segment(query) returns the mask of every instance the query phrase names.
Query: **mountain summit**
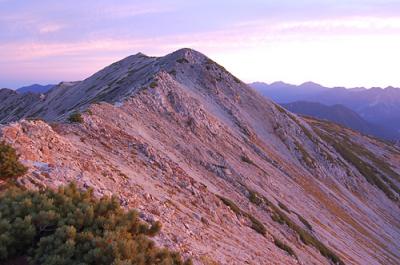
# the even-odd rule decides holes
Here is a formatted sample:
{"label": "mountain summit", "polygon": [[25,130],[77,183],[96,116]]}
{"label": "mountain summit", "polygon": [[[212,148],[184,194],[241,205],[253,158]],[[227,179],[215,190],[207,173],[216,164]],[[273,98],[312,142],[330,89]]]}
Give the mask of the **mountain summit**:
{"label": "mountain summit", "polygon": [[164,229],[156,239],[159,244],[175,249],[193,258],[195,264],[395,264],[400,262],[400,212],[392,209],[398,209],[400,192],[400,152],[398,148],[328,122],[298,117],[256,92],[215,62],[199,52],[189,49],[182,49],[162,57],[151,57],[141,54],[130,56],[103,69],[83,81],[59,84],[42,96],[17,95],[8,90],[0,90],[1,139],[13,145],[20,155],[22,163],[29,169],[27,174],[16,181],[27,188],[49,187],[54,188],[72,181],[82,188],[92,187],[96,196],[115,195],[125,208],[138,208],[142,220],[151,223],[160,220]]}
{"label": "mountain summit", "polygon": [[144,88],[155,84],[158,75],[167,74],[171,76],[179,82],[185,83],[190,85],[194,81],[204,79],[206,75],[215,82],[215,80],[220,80],[226,71],[223,67],[218,66],[204,55],[196,51],[185,48],[159,58],[147,56],[141,53],[127,57],[103,69],[86,79],[80,82],[68,83],[63,82],[56,86],[35,102],[34,106],[24,106],[24,112],[12,112],[10,109],[19,107],[20,103],[24,103],[30,96],[19,95],[17,100],[11,101],[15,106],[9,105],[6,97],[1,97],[0,100],[3,110],[0,115],[0,122],[8,122],[25,117],[34,118],[39,117],[48,120],[57,120],[65,118],[73,111],[81,110],[85,109],[88,105],[104,101],[105,102],[114,103],[122,100],[140,91]]}

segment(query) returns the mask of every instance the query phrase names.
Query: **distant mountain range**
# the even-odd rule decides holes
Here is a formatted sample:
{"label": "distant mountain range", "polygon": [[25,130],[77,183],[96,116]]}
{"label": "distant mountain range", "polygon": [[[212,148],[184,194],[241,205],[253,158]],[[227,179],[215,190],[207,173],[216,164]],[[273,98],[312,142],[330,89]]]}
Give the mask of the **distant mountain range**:
{"label": "distant mountain range", "polygon": [[22,94],[30,92],[35,93],[44,93],[48,91],[56,85],[50,84],[46,85],[34,84],[33,85],[27,86],[22,87],[17,89],[16,91]]}
{"label": "distant mountain range", "polygon": [[298,86],[289,84],[282,82],[276,82],[269,84],[264,83],[260,82],[256,82],[249,85],[251,86],[266,96],[277,102],[282,103],[288,103],[300,100],[306,100],[310,97],[316,94],[323,92],[328,91],[328,89],[318,84],[311,82],[304,83]]}
{"label": "distant mountain range", "polygon": [[[257,82],[250,85],[264,95],[284,105],[292,111],[302,114],[337,122],[350,128],[355,129],[368,134],[391,140],[400,140],[400,88],[389,87],[385,88],[353,88],[347,89],[343,87],[328,88],[315,83],[309,82],[297,86],[281,82],[277,82],[270,84]],[[296,102],[296,104],[286,105],[284,104]],[[332,108],[335,105],[342,105],[342,107],[337,106]],[[310,104],[312,102],[321,104]],[[354,116],[355,112],[358,116]],[[363,121],[361,123],[360,117]]]}
{"label": "distant mountain range", "polygon": [[300,101],[296,101],[291,103],[280,104],[285,108],[290,111],[299,114],[309,116],[334,122],[345,126],[352,129],[363,133],[369,135],[373,135],[381,138],[388,139],[397,139],[398,135],[394,132],[386,129],[378,125],[369,122],[364,119],[356,112],[350,109],[343,105],[338,104],[330,106],[316,102]]}

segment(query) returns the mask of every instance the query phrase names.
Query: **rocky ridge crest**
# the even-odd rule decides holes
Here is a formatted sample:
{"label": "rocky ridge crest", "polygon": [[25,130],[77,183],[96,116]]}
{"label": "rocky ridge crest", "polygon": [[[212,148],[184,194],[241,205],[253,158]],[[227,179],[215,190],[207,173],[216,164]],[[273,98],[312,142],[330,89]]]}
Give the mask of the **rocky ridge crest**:
{"label": "rocky ridge crest", "polygon": [[[17,119],[27,117],[46,120],[21,120],[1,127],[1,138],[12,144],[20,152],[23,163],[29,167],[29,173],[17,181],[30,188],[45,186],[55,187],[73,181],[84,188],[93,187],[97,195],[117,195],[124,206],[139,208],[143,219],[148,221],[161,220],[165,227],[157,241],[194,257],[195,264],[328,264],[336,261],[334,254],[346,264],[396,264],[400,258],[400,215],[398,210],[400,159],[400,152],[397,148],[330,123],[298,117],[260,95],[203,54],[189,49],[183,49],[160,58],[137,54],[109,66],[83,81],[55,87]],[[376,168],[375,176],[381,180],[389,191],[379,188],[380,182],[369,181],[359,163],[368,168]],[[69,115],[81,111],[84,120],[82,124],[65,122]],[[350,151],[358,160],[346,152],[339,143],[357,146]],[[296,256],[290,256],[284,246],[289,246]],[[11,114],[4,121],[13,120]]]}

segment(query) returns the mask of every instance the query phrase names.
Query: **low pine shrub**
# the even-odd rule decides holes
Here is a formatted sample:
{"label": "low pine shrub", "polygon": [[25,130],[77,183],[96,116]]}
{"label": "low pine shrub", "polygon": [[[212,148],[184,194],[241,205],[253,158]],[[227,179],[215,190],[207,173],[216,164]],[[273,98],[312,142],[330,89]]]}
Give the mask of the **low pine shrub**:
{"label": "low pine shrub", "polygon": [[179,253],[164,249],[158,248],[150,238],[157,234],[161,228],[161,224],[157,222],[150,226],[139,219],[137,211],[126,212],[120,206],[117,199],[105,197],[98,199],[93,196],[93,190],[81,191],[73,184],[66,187],[61,187],[56,191],[48,189],[37,191],[22,190],[14,187],[0,193],[0,263],[2,264],[16,257],[27,257],[30,264],[48,265],[53,264],[79,264],[108,265],[112,264],[125,265],[131,264],[150,265],[190,265],[191,261],[183,261]]}
{"label": "low pine shrub", "polygon": [[227,198],[220,196],[218,196],[220,200],[234,212],[238,215],[241,215],[242,213],[242,211],[234,202]]}
{"label": "low pine shrub", "polygon": [[280,208],[288,213],[292,213],[291,212],[288,207],[284,204],[282,202],[278,201],[278,205]]}
{"label": "low pine shrub", "polygon": [[74,112],[76,113],[73,113],[69,116],[68,121],[72,123],[83,123],[84,119],[83,121],[82,115],[78,112]]}
{"label": "low pine shrub", "polygon": [[311,225],[306,219],[301,216],[302,215],[297,214],[297,215],[299,219],[304,225],[305,227],[311,231],[313,230],[312,226]]}
{"label": "low pine shrub", "polygon": [[[284,213],[280,208],[285,208],[290,211],[286,205],[285,207],[282,203],[279,207],[275,205],[265,197],[261,195],[254,191],[247,189],[250,195],[249,200],[255,204],[262,208],[266,206],[270,207],[270,215],[272,220],[282,225],[286,225],[299,236],[300,240],[306,245],[309,245],[314,247],[325,257],[334,263],[340,265],[344,265],[344,262],[331,250],[327,247],[312,234],[308,231],[304,229],[291,220],[289,216]],[[300,219],[311,232],[312,230],[311,225],[303,218],[298,215]],[[254,198],[260,198],[256,201],[262,203],[258,204],[253,202]]]}
{"label": "low pine shrub", "polygon": [[157,82],[153,81],[154,82],[151,82],[149,86],[151,87],[149,88],[156,88],[158,86]]}
{"label": "low pine shrub", "polygon": [[260,196],[255,192],[250,190],[249,193],[249,198],[250,202],[251,202],[256,205],[259,206],[263,203],[262,197],[261,199]]}
{"label": "low pine shrub", "polygon": [[254,162],[246,155],[242,155],[241,158],[242,161],[249,164],[254,164]]}
{"label": "low pine shrub", "polygon": [[27,168],[19,162],[19,155],[17,154],[15,149],[4,141],[0,142],[0,180],[8,180],[10,179],[19,177],[25,174],[27,170]]}
{"label": "low pine shrub", "polygon": [[278,239],[274,237],[274,244],[281,249],[285,251],[290,255],[296,257],[296,255],[292,248],[283,242]]}
{"label": "low pine shrub", "polygon": [[249,214],[247,214],[247,216],[251,222],[251,228],[257,232],[262,235],[265,235],[267,231],[264,225],[257,219],[253,216]]}
{"label": "low pine shrub", "polygon": [[238,207],[234,202],[224,197],[220,196],[217,195],[222,202],[227,206],[235,213],[238,215],[246,217],[250,220],[251,224],[251,226],[250,227],[257,232],[262,235],[265,235],[267,231],[267,230],[263,224],[257,219],[252,215],[249,213],[245,212]]}

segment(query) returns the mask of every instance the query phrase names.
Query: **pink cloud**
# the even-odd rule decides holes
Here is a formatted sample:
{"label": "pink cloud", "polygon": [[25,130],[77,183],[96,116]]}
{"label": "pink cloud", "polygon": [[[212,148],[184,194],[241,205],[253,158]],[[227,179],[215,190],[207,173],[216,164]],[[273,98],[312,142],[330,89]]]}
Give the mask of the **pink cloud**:
{"label": "pink cloud", "polygon": [[39,27],[39,31],[41,34],[45,34],[57,32],[64,28],[65,28],[65,26],[60,24],[47,24]]}
{"label": "pink cloud", "polygon": [[[397,62],[400,58],[396,56],[400,41],[400,18],[362,17],[351,17],[343,19],[335,19],[281,22],[264,20],[241,23],[229,28],[200,33],[180,34],[154,38],[133,38],[95,39],[70,42],[12,42],[0,44],[0,70],[3,74],[15,76],[21,75],[58,77],[63,80],[74,80],[83,78],[109,64],[128,55],[141,51],[150,55],[162,55],[182,47],[192,47],[212,56],[246,81],[265,80],[267,74],[270,82],[281,79],[294,83],[312,80],[329,85],[347,85],[351,86],[364,85],[379,85],[376,80],[388,80],[384,85],[395,84],[397,76],[394,69]],[[384,72],[377,70],[384,63],[391,66]],[[44,32],[63,29],[51,25]],[[344,58],[352,62],[344,64]]]}

